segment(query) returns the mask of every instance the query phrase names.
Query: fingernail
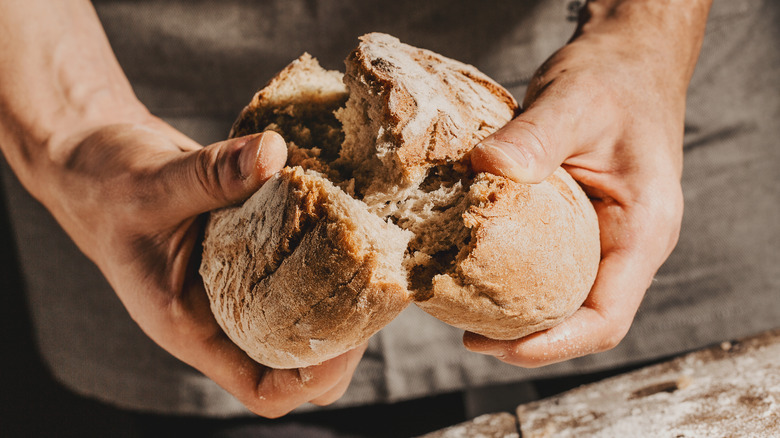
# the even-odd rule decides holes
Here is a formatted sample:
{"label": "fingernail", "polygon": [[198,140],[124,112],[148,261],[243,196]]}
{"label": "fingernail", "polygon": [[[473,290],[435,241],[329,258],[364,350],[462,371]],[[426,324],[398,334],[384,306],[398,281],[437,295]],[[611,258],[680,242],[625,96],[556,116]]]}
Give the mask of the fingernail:
{"label": "fingernail", "polygon": [[248,179],[254,174],[257,168],[257,158],[262,148],[264,135],[256,135],[246,141],[242,147],[239,156],[239,171],[242,179]]}
{"label": "fingernail", "polygon": [[527,173],[526,170],[529,164],[529,160],[518,147],[511,143],[506,142],[489,137],[476,146],[492,158],[490,161],[494,171],[500,175],[516,181],[522,181]]}
{"label": "fingernail", "polygon": [[281,169],[283,168],[287,160],[287,146],[283,138],[278,133],[271,131],[267,131],[262,134],[261,142],[262,142],[256,166],[257,167],[256,174],[259,181],[265,181],[270,178]]}

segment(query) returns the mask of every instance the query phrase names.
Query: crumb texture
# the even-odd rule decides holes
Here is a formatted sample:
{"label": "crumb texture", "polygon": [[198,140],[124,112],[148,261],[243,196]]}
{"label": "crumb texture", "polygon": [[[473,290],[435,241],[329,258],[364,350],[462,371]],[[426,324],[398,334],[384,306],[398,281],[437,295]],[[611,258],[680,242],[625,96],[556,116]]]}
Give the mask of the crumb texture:
{"label": "crumb texture", "polygon": [[[472,66],[442,56],[436,53],[404,44],[394,37],[379,32],[362,36],[360,45],[347,59],[345,81],[350,91],[345,109],[337,114],[343,123],[346,137],[341,152],[342,160],[361,170],[356,173],[357,182],[366,194],[376,191],[387,192],[388,187],[420,184],[430,168],[440,164],[458,162],[482,139],[502,126],[513,117],[518,105],[509,92]],[[373,150],[367,150],[366,145],[375,145]]]}

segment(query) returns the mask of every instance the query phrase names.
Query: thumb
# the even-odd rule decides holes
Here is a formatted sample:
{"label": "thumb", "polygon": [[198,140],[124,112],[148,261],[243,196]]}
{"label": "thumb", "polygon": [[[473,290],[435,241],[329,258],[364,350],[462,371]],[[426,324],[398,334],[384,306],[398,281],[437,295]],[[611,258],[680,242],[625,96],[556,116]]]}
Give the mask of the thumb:
{"label": "thumb", "polygon": [[503,176],[520,183],[538,183],[554,172],[571,153],[571,143],[564,134],[571,131],[571,127],[565,126],[566,122],[559,113],[540,107],[532,107],[480,142],[471,153],[471,163],[476,172],[487,172]]}
{"label": "thumb", "polygon": [[222,141],[185,154],[170,164],[172,168],[163,170],[170,176],[168,184],[169,206],[174,208],[180,216],[189,217],[239,202],[247,198],[260,188],[264,182],[284,166],[287,156],[287,147],[281,136],[274,132],[268,131],[263,133]]}

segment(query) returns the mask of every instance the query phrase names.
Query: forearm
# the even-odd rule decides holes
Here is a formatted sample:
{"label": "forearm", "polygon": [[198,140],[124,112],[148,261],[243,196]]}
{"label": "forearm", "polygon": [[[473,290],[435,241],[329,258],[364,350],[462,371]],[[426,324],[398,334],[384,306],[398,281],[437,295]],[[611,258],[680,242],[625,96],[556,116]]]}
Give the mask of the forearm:
{"label": "forearm", "polygon": [[24,185],[39,199],[46,197],[41,182],[48,164],[66,161],[72,139],[102,125],[143,118],[147,111],[137,100],[112,51],[91,4],[84,0],[67,0],[59,1],[31,0],[26,2],[14,1],[0,3],[0,39],[3,49],[0,56],[0,148]]}
{"label": "forearm", "polygon": [[675,86],[675,91],[685,92],[697,60],[704,34],[705,25],[712,0],[590,0],[582,9],[579,25],[572,40],[609,44],[613,50],[619,50],[626,56],[638,58],[649,68],[666,70],[667,75],[663,87]]}

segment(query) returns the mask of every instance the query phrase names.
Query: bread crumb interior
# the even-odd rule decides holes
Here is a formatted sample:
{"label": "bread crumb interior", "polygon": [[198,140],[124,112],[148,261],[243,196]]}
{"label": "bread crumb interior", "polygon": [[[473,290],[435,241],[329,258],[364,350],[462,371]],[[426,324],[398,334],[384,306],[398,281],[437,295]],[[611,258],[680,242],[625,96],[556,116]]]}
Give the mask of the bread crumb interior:
{"label": "bread crumb interior", "polygon": [[[382,100],[373,95],[371,87],[350,88],[347,92],[332,85],[323,86],[313,99],[298,98],[283,105],[268,105],[272,110],[264,115],[265,122],[257,126],[257,131],[269,129],[279,132],[288,142],[288,166],[301,166],[310,175],[320,175],[334,184],[333,189],[349,194],[348,211],[338,215],[342,221],[346,218],[369,242],[372,251],[378,253],[390,272],[399,270],[389,265],[399,266],[417,300],[424,300],[430,295],[434,275],[454,273],[461,253],[469,247],[472,231],[465,225],[462,217],[469,205],[467,195],[474,176],[466,164],[455,162],[431,167],[420,181],[405,181],[401,166],[394,152],[399,146],[393,143]],[[389,233],[375,226],[368,215],[378,217],[399,230],[406,230],[407,234]],[[403,260],[389,260],[399,253],[397,245],[405,245]],[[322,70],[323,83],[333,80]]]}

